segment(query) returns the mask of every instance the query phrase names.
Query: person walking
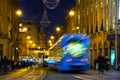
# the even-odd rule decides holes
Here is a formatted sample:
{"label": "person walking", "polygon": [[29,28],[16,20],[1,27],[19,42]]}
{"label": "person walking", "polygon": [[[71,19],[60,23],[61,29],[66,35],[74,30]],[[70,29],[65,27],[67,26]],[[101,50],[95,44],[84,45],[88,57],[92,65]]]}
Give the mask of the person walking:
{"label": "person walking", "polygon": [[104,54],[102,54],[98,56],[98,72],[100,73],[104,73],[105,60]]}
{"label": "person walking", "polygon": [[98,69],[98,61],[96,57],[94,60],[94,68],[95,70]]}
{"label": "person walking", "polygon": [[105,59],[105,69],[108,73],[110,62],[108,56],[106,56]]}
{"label": "person walking", "polygon": [[38,58],[38,69],[42,68],[41,67],[41,62],[42,64],[41,60],[42,62],[41,58]]}
{"label": "person walking", "polygon": [[2,60],[3,71],[6,72],[8,71],[8,60],[6,56],[4,56],[4,58]]}

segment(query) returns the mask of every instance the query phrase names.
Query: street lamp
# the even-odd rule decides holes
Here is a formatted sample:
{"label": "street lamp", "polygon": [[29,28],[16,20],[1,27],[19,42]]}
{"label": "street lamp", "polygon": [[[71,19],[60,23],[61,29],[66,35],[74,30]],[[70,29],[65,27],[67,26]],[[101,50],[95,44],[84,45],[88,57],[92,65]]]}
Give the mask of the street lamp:
{"label": "street lamp", "polygon": [[22,16],[22,11],[20,9],[16,11],[16,15],[18,16]]}
{"label": "street lamp", "polygon": [[31,37],[32,36],[27,36],[27,39],[30,39]]}
{"label": "street lamp", "polygon": [[74,16],[75,14],[75,13],[72,9],[69,13],[70,16]]}
{"label": "street lamp", "polygon": [[48,44],[51,46],[52,46],[52,43]]}
{"label": "street lamp", "polygon": [[61,27],[60,29],[60,27],[56,27],[56,28],[57,40],[60,36]]}
{"label": "street lamp", "polygon": [[35,47],[35,43],[34,42],[33,47]]}
{"label": "street lamp", "polygon": [[48,43],[52,43],[51,39],[50,41],[49,39]]}
{"label": "street lamp", "polygon": [[31,39],[30,42],[31,45],[33,43]]}
{"label": "street lamp", "polygon": [[24,32],[27,32],[28,29],[25,27],[23,29]]}
{"label": "street lamp", "polygon": [[50,38],[52,43],[54,43],[54,36],[51,36]]}
{"label": "street lamp", "polygon": [[[18,18],[22,15],[22,11],[20,10],[16,10],[12,8],[11,11],[11,17],[13,17],[12,21],[13,20],[14,23],[15,21],[15,24],[13,28],[11,28],[11,31],[13,29],[14,30],[13,34],[14,32],[14,36],[15,38],[14,39],[12,38],[14,41],[15,45],[14,50],[15,48],[15,52],[13,56],[15,61],[19,60],[19,50],[18,52],[19,46],[19,27],[15,27],[18,26],[22,27],[22,25],[19,25],[18,22],[19,19]],[[14,12],[13,13],[13,11],[14,11]],[[12,36],[12,35],[11,34],[11,36]]]}
{"label": "street lamp", "polygon": [[76,24],[75,20],[76,22],[75,18],[76,19],[75,15],[75,11],[74,10],[70,10],[69,12],[70,20],[69,18],[70,22],[69,22],[71,25],[72,30],[76,31],[73,33],[77,33],[77,29],[76,26],[75,28]]}
{"label": "street lamp", "polygon": [[53,40],[54,38],[54,36],[49,37]]}
{"label": "street lamp", "polygon": [[61,30],[60,27],[57,27],[56,30],[58,32]]}

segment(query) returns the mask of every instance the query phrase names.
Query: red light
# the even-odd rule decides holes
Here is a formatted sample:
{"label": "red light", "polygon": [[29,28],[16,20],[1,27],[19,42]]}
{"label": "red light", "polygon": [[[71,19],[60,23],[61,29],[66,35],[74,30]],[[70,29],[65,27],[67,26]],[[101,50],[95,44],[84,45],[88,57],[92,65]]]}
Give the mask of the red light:
{"label": "red light", "polygon": [[69,58],[65,61],[67,62],[71,62],[72,60],[72,58]]}
{"label": "red light", "polygon": [[88,58],[83,58],[85,59],[81,59],[81,63],[82,62],[88,61]]}

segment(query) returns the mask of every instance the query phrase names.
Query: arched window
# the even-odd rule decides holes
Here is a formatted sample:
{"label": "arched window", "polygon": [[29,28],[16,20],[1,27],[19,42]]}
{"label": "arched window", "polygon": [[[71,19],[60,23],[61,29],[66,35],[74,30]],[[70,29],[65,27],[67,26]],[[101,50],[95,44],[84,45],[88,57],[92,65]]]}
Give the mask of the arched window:
{"label": "arched window", "polygon": [[99,43],[99,55],[102,54],[102,45],[103,44]]}
{"label": "arched window", "polygon": [[96,29],[95,31],[97,34],[98,30],[98,24],[96,20]]}
{"label": "arched window", "polygon": [[102,21],[100,30],[103,31],[103,19]]}
{"label": "arched window", "polygon": [[91,34],[93,34],[93,25],[92,23],[91,30]]}
{"label": "arched window", "polygon": [[95,43],[94,46],[94,54],[96,58],[98,54],[97,53],[97,47]]}

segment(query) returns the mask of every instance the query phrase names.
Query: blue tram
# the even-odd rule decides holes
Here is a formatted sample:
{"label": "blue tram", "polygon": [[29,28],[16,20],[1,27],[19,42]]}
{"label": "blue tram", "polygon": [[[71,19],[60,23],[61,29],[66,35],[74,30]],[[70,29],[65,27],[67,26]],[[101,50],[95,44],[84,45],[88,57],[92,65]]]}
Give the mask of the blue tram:
{"label": "blue tram", "polygon": [[90,40],[88,35],[82,34],[67,34],[63,36],[62,36],[53,46],[49,48],[49,52],[48,67],[52,69],[55,69],[59,71],[63,71],[76,70],[89,70],[90,68],[90,59],[89,50]]}

